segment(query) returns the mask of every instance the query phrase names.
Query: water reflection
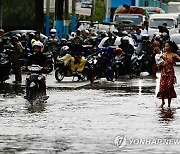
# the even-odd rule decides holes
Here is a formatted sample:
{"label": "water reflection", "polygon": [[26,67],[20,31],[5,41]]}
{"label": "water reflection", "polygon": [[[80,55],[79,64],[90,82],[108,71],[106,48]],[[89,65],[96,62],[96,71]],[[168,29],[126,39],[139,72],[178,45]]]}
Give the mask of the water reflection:
{"label": "water reflection", "polygon": [[22,95],[23,92],[24,94],[24,89],[20,84],[16,84],[12,85],[5,83],[1,84],[0,85],[0,94],[2,94],[6,97],[7,96]]}
{"label": "water reflection", "polygon": [[159,113],[159,116],[160,120],[159,118],[160,121],[169,122],[174,120],[174,116],[175,110],[174,110],[170,108],[166,109],[161,109]]}
{"label": "water reflection", "polygon": [[33,104],[31,104],[28,102],[27,101],[27,106],[26,107],[28,112],[31,113],[37,113],[35,112],[40,113],[41,113],[45,111],[46,109],[46,101],[42,102],[44,101],[38,101],[34,102]]}

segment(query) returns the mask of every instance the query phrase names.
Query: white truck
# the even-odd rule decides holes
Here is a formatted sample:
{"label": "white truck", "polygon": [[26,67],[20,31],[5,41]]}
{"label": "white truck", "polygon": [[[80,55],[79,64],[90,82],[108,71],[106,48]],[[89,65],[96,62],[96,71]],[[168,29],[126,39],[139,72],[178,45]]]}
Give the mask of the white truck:
{"label": "white truck", "polygon": [[180,13],[180,2],[168,2],[168,13]]}
{"label": "white truck", "polygon": [[167,27],[169,31],[169,35],[177,33],[179,33],[180,25],[180,13],[166,13],[164,14],[154,14],[150,15],[149,22],[148,33],[151,39],[153,37],[154,33],[159,32],[158,26],[162,26],[164,22],[165,23],[167,24]]}

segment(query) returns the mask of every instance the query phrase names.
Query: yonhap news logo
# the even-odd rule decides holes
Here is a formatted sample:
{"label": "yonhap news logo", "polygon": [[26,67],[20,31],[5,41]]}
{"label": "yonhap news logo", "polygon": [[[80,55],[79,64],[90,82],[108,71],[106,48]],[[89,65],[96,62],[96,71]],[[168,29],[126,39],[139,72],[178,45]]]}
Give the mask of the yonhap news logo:
{"label": "yonhap news logo", "polygon": [[114,140],[114,145],[118,147],[120,149],[121,149],[128,145],[180,145],[180,139],[168,138],[160,139],[162,138],[152,139],[146,139],[148,138],[142,139],[135,138],[133,139],[129,139],[124,135],[117,135]]}

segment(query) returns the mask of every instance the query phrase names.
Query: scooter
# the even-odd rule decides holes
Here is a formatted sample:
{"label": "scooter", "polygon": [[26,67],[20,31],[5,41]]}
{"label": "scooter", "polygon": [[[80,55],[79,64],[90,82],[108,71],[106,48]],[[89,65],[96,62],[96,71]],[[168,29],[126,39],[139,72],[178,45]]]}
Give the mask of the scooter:
{"label": "scooter", "polygon": [[40,81],[45,77],[42,74],[43,69],[44,68],[38,65],[30,65],[32,66],[28,66],[27,68],[29,72],[29,73],[26,78],[26,95],[25,99],[27,99],[32,105],[35,100],[43,101],[45,100],[43,96],[43,95],[40,90],[41,83]]}

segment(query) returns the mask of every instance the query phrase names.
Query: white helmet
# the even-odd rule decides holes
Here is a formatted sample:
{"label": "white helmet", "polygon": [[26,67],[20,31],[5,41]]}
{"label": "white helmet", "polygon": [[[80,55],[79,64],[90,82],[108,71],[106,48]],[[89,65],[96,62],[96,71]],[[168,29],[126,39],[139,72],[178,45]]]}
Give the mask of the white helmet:
{"label": "white helmet", "polygon": [[68,46],[64,46],[60,49],[63,51],[65,51],[69,50],[69,47]]}
{"label": "white helmet", "polygon": [[43,49],[43,43],[38,40],[39,41],[35,41],[32,45],[32,47],[37,46],[41,47],[41,52]]}
{"label": "white helmet", "polygon": [[122,36],[122,40],[123,40],[126,41],[124,40],[129,41],[129,37],[128,36],[124,36],[123,38]]}
{"label": "white helmet", "polygon": [[76,36],[76,33],[75,32],[71,32],[71,36],[74,37]]}
{"label": "white helmet", "polygon": [[52,29],[51,28],[50,33],[56,33],[57,32],[56,29]]}
{"label": "white helmet", "polygon": [[51,29],[50,32],[51,36],[55,36],[57,31],[55,30],[57,29]]}

